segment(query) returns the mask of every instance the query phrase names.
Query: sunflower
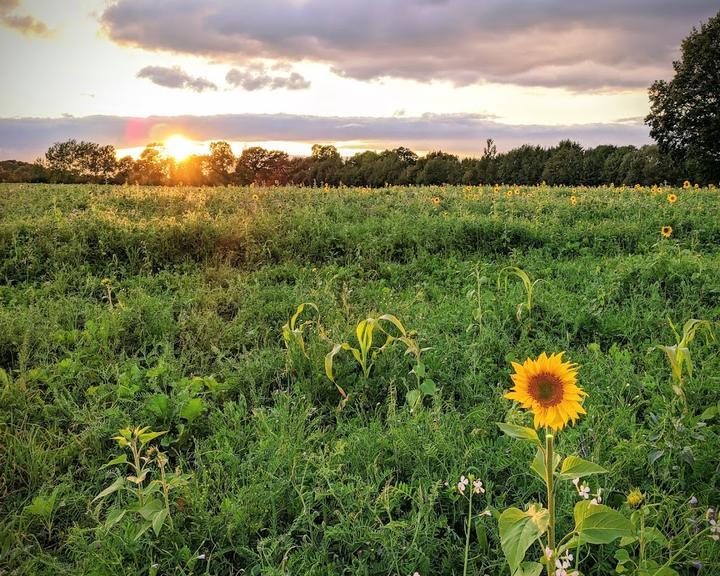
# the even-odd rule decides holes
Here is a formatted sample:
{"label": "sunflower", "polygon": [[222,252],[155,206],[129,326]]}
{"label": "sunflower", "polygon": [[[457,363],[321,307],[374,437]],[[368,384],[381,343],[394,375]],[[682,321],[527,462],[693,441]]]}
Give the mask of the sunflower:
{"label": "sunflower", "polygon": [[252,200],[256,202],[259,200],[259,195],[257,194],[253,194],[252,196]]}
{"label": "sunflower", "polygon": [[691,184],[687,179],[683,184],[683,189],[687,189],[691,188]]}
{"label": "sunflower", "polygon": [[642,503],[644,499],[644,495],[639,489],[635,488],[628,493],[626,499],[627,504],[632,508],[638,508]]}
{"label": "sunflower", "polygon": [[672,227],[668,226],[663,226],[661,230],[661,233],[663,237],[668,238],[672,235],[673,230]]}
{"label": "sunflower", "polygon": [[438,196],[434,196],[433,195],[432,200],[433,205],[438,206],[440,205],[441,201],[440,197]]}
{"label": "sunflower", "polygon": [[548,357],[544,351],[536,360],[527,359],[522,365],[512,362],[515,372],[511,377],[515,385],[504,397],[519,402],[523,408],[531,410],[534,415],[534,428],[546,427],[559,430],[565,427],[569,421],[575,422],[581,414],[587,413],[580,403],[587,394],[576,385],[577,365],[562,361],[562,352]]}
{"label": "sunflower", "polygon": [[574,195],[570,197],[570,201],[572,205],[576,205],[577,203],[577,199]]}
{"label": "sunflower", "polygon": [[667,196],[667,201],[671,204],[675,203],[677,200],[677,196],[674,194],[672,193]]}

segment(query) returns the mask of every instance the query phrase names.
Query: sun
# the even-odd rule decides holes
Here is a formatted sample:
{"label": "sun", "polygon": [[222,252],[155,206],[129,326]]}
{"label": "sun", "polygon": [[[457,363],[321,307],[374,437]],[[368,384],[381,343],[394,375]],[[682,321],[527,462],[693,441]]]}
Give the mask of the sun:
{"label": "sun", "polygon": [[198,145],[181,135],[173,135],[165,140],[163,145],[166,155],[173,158],[177,161],[182,161],[194,154],[200,153]]}

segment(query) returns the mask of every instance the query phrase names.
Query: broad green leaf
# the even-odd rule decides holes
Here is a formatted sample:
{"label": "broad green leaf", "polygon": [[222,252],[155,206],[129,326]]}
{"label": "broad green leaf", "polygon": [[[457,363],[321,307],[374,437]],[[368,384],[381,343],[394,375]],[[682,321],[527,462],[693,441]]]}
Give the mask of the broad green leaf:
{"label": "broad green leaf", "polygon": [[407,392],[406,397],[406,401],[408,405],[412,410],[418,405],[420,401],[422,396],[420,390],[414,389]]}
{"label": "broad green leaf", "polygon": [[608,472],[606,469],[594,463],[572,455],[567,457],[566,457],[562,464],[559,475],[560,478],[571,479],[578,477],[582,477],[594,474],[603,474]]}
{"label": "broad green leaf", "polygon": [[596,504],[586,500],[582,500],[575,505],[574,516],[576,525],[575,530],[583,542],[595,544],[608,544],[616,539],[634,535],[634,528],[629,520],[620,513],[604,505]]}
{"label": "broad green leaf", "polygon": [[92,501],[93,502],[101,498],[103,498],[113,493],[122,488],[125,484],[126,480],[122,477],[117,477],[114,482],[99,493]]}
{"label": "broad green leaf", "polygon": [[513,576],[540,576],[543,570],[543,565],[536,562],[523,562],[516,572],[514,572]]}
{"label": "broad green leaf", "polygon": [[144,519],[148,520],[152,520],[156,513],[164,509],[162,501],[156,498],[154,498],[146,503],[141,507],[136,506],[131,509],[141,515]]}
{"label": "broad green leaf", "polygon": [[165,394],[159,394],[151,397],[146,403],[146,407],[151,413],[160,418],[166,419],[170,417],[169,397]]}
{"label": "broad green leaf", "polygon": [[532,441],[539,446],[542,446],[536,431],[534,429],[513,424],[508,423],[496,422],[497,425],[504,434],[516,439]]}
{"label": "broad green leaf", "polygon": [[426,379],[420,386],[420,390],[424,395],[429,396],[434,396],[437,392],[437,387],[434,381],[430,379]]}
{"label": "broad green leaf", "polygon": [[153,530],[156,536],[158,536],[165,521],[168,515],[167,509],[163,508],[155,513],[151,521]]}
{"label": "broad green leaf", "polygon": [[150,529],[152,525],[152,521],[144,521],[139,525],[138,530],[134,536],[134,540],[139,540],[142,535],[149,529]]}
{"label": "broad green leaf", "polygon": [[162,431],[158,432],[147,432],[139,434],[139,439],[142,445],[144,445],[156,438],[161,436],[167,433],[167,431]]}
{"label": "broad green leaf", "polygon": [[[531,464],[531,468],[542,480],[546,482],[547,477],[545,468],[544,455],[544,451],[539,447],[538,449],[532,463]],[[560,462],[561,457],[557,453],[553,453],[553,471],[556,469]]]}
{"label": "broad green leaf", "polygon": [[202,414],[205,408],[204,402],[202,398],[196,397],[188,401],[183,407],[180,412],[180,417],[186,420],[189,424]]}
{"label": "broad green leaf", "polygon": [[512,572],[518,569],[523,561],[527,550],[533,543],[537,539],[546,531],[548,523],[548,511],[538,505],[533,505],[525,512],[516,508],[508,508],[500,515],[499,524],[501,546]]}
{"label": "broad green leaf", "polygon": [[104,527],[107,531],[111,528],[121,520],[125,515],[127,511],[123,509],[118,508],[114,508],[107,516]]}
{"label": "broad green leaf", "polygon": [[122,454],[111,460],[102,466],[101,466],[100,470],[114,465],[127,463],[127,456],[126,454]]}

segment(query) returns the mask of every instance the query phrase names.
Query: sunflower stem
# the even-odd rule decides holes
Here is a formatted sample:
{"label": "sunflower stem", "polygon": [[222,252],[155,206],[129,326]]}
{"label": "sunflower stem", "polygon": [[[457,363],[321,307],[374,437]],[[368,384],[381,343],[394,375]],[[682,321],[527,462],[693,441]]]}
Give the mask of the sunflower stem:
{"label": "sunflower stem", "polygon": [[[554,438],[552,433],[546,433],[545,462],[547,493],[548,521],[548,546],[552,553],[553,560],[555,556],[555,505],[554,482],[554,468],[553,464]],[[548,562],[547,567],[548,575],[550,576],[552,572],[552,564]]]}

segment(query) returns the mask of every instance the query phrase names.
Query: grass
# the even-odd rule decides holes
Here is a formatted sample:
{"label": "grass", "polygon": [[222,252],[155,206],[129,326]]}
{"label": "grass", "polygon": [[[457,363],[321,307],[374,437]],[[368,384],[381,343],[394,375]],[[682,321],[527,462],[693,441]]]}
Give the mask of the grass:
{"label": "grass", "polygon": [[[699,335],[692,344],[693,374],[684,378],[687,415],[673,392],[670,366],[654,345],[676,342],[667,320],[720,319],[720,198],[716,190],[678,190],[675,205],[650,189],[488,188],[447,187],[366,189],[238,188],[199,189],[80,186],[1,185],[0,198],[0,573],[37,575],[66,574],[461,574],[465,544],[465,504],[453,488],[461,474],[474,473],[487,487],[484,503],[497,509],[542,500],[543,484],[526,469],[533,448],[502,436],[495,422],[531,423],[501,395],[510,387],[511,362],[557,350],[581,365],[580,382],[588,393],[586,417],[558,437],[558,450],[595,461],[611,471],[598,481],[610,506],[622,508],[626,493],[639,487],[652,507],[652,522],[671,542],[652,550],[661,563],[686,543],[709,506],[718,506],[720,367],[717,344]],[[103,526],[110,508],[129,504],[124,495],[98,506],[90,502],[121,470],[101,466],[122,452],[111,438],[128,425],[169,431],[155,442],[190,481],[172,493],[172,525],[136,538],[134,520],[128,516],[108,531]],[[426,373],[438,390],[408,405],[405,394],[418,387],[412,356],[396,345],[380,354],[366,380],[349,352],[334,357],[334,377],[350,398],[341,408],[339,391],[325,375],[324,358],[335,342],[353,342],[358,321],[390,312],[417,334]],[[494,518],[483,518],[470,539],[470,574],[507,574]],[[720,573],[720,546],[705,538],[685,550],[673,564],[679,574],[693,574],[692,562],[701,560],[706,574]],[[315,303],[303,333],[305,353],[287,354],[281,330],[303,301]],[[580,563],[584,575],[614,573],[616,545],[596,546]],[[518,267],[535,280],[531,314],[516,314],[527,295],[518,278],[497,284],[507,266]],[[558,510],[567,510],[578,498],[571,485],[558,493]],[[189,418],[183,407],[194,397],[201,416]],[[673,226],[672,238],[660,237],[663,225]]]}

